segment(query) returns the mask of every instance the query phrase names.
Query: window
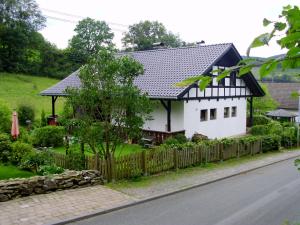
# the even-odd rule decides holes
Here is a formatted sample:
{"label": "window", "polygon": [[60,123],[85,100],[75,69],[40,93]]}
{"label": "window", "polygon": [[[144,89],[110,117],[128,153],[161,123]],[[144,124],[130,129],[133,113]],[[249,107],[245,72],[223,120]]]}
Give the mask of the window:
{"label": "window", "polygon": [[231,109],[231,115],[232,117],[236,117],[237,115],[237,107],[235,106],[234,105]]}
{"label": "window", "polygon": [[217,117],[217,110],[215,107],[214,109],[210,109],[210,120],[215,120]]}
{"label": "window", "polygon": [[225,78],[221,78],[223,79],[219,80],[219,86],[225,86]]}
{"label": "window", "polygon": [[207,121],[207,111],[208,111],[206,108],[205,110],[201,110],[200,115],[200,121]]}
{"label": "window", "polygon": [[228,107],[224,107],[224,118],[228,118],[230,115],[230,108]]}
{"label": "window", "polygon": [[232,72],[230,75],[230,86],[236,86],[236,72]]}

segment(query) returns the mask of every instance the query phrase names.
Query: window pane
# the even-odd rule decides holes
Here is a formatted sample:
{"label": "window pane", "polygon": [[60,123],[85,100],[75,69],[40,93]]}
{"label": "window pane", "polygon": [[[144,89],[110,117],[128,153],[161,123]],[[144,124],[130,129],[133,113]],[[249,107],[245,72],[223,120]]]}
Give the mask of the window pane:
{"label": "window pane", "polygon": [[236,86],[236,72],[232,72],[230,75],[230,85],[232,86]]}
{"label": "window pane", "polygon": [[214,107],[214,109],[210,109],[210,120],[215,120],[217,117],[217,111]]}
{"label": "window pane", "polygon": [[228,118],[230,114],[230,108],[229,107],[225,107],[224,110],[224,118]]}
{"label": "window pane", "polygon": [[205,109],[206,110],[201,110],[200,115],[200,121],[206,121],[207,119],[207,110]]}
{"label": "window pane", "polygon": [[235,106],[233,107],[232,107],[231,111],[231,115],[232,117],[236,117],[237,115],[237,107]]}

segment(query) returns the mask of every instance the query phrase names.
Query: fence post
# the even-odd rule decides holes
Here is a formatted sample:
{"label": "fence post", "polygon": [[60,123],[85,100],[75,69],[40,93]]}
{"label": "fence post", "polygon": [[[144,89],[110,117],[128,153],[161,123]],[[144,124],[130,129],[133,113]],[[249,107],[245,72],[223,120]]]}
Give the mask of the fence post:
{"label": "fence post", "polygon": [[173,151],[173,155],[174,165],[174,169],[177,170],[178,170],[178,154],[177,149],[174,148]]}
{"label": "fence post", "polygon": [[223,151],[223,143],[221,143],[222,148],[221,146],[220,148],[220,143],[218,143],[218,148],[220,156],[220,162],[223,162],[224,158]]}
{"label": "fence post", "polygon": [[146,161],[146,151],[145,150],[141,152],[141,164],[142,172],[144,176],[147,176],[147,172]]}
{"label": "fence post", "polygon": [[99,153],[97,152],[95,156],[95,170],[98,170],[99,172]]}
{"label": "fence post", "polygon": [[262,154],[263,153],[262,140],[261,138],[260,140],[260,154]]}
{"label": "fence post", "polygon": [[237,146],[237,158],[241,157],[240,156],[240,143],[238,141]]}
{"label": "fence post", "polygon": [[111,178],[113,182],[116,180],[115,172],[116,168],[115,160],[114,156],[110,156],[110,159],[111,163],[110,161],[111,166],[110,164],[111,172]]}

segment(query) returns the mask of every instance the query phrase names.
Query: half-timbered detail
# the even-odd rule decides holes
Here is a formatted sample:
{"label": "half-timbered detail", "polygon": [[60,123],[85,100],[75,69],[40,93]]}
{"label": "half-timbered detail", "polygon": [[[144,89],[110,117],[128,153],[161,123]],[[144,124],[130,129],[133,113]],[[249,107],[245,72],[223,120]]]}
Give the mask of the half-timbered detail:
{"label": "half-timbered detail", "polygon": [[[189,138],[198,133],[213,138],[221,138],[231,136],[244,134],[246,131],[247,109],[247,101],[249,101],[250,109],[250,117],[252,117],[253,106],[252,102],[254,97],[264,96],[264,93],[254,77],[251,73],[246,74],[241,77],[237,76],[237,71],[232,72],[226,77],[217,82],[218,73],[227,68],[235,65],[242,59],[233,44],[228,44],[206,45],[200,45],[191,47],[159,49],[154,50],[125,53],[120,53],[119,55],[129,55],[144,65],[145,74],[137,77],[134,83],[142,92],[147,93],[150,99],[157,101],[154,110],[151,115],[152,119],[145,122],[143,129],[145,134],[153,136],[159,142],[170,136],[180,133],[184,133]],[[52,87],[40,93],[46,96],[52,96],[52,102],[55,103],[56,96],[64,96],[66,87],[80,87],[80,81],[78,77],[78,72],[76,71],[68,77]],[[204,90],[200,90],[199,85],[195,83],[187,87],[179,87],[175,84],[185,79],[200,75],[212,76],[212,81]]]}

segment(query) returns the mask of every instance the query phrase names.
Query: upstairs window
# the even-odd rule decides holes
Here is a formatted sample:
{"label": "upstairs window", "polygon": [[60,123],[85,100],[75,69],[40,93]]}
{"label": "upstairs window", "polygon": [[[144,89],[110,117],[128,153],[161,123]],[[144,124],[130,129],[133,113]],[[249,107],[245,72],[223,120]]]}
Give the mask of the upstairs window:
{"label": "upstairs window", "polygon": [[230,76],[230,86],[236,86],[236,72],[235,71],[231,73]]}
{"label": "upstairs window", "polygon": [[231,117],[236,117],[237,115],[237,107],[235,106],[234,105],[231,109]]}
{"label": "upstairs window", "polygon": [[217,117],[217,109],[215,108],[211,109],[210,110],[210,120],[215,120]]}
{"label": "upstairs window", "polygon": [[228,107],[224,107],[224,118],[229,118],[230,114],[230,108]]}
{"label": "upstairs window", "polygon": [[200,121],[207,121],[207,116],[208,118],[207,114],[208,112],[206,111],[208,111],[206,108],[205,110],[201,110],[200,113]]}

